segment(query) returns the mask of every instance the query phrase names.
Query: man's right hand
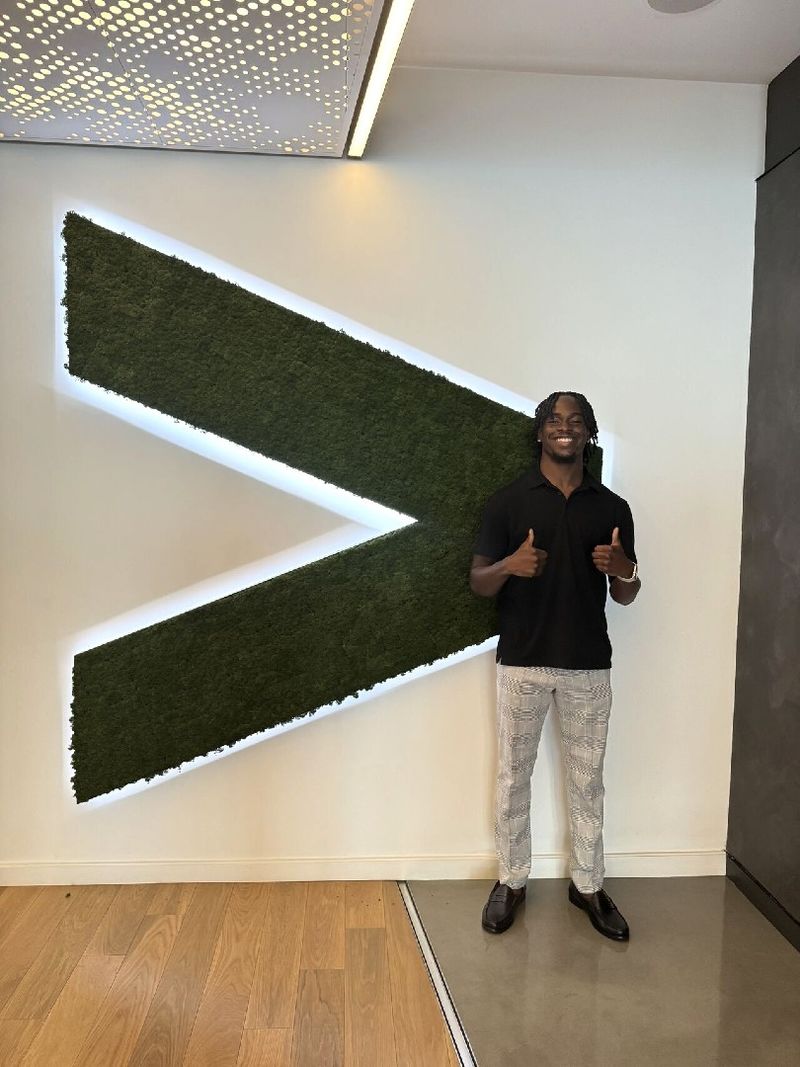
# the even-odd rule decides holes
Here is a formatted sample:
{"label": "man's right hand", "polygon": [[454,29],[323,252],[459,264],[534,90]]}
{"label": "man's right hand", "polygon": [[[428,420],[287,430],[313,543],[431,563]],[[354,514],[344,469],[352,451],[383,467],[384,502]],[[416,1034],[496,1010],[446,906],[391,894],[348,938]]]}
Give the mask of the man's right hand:
{"label": "man's right hand", "polygon": [[510,575],[526,578],[531,578],[540,576],[546,564],[548,554],[544,550],[534,547],[534,532],[531,528],[526,539],[515,552],[506,558],[504,570]]}

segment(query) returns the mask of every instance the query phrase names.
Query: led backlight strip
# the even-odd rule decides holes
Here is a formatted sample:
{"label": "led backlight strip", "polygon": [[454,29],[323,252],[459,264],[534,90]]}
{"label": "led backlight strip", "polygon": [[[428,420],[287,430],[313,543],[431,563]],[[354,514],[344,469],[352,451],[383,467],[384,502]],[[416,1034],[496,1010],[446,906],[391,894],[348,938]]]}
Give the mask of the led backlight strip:
{"label": "led backlight strip", "polygon": [[[459,369],[217,259],[193,247],[87,205],[72,202],[56,204],[54,216],[54,263],[56,331],[54,378],[61,394],[104,410],[174,444],[342,515],[349,523],[331,534],[212,578],[108,620],[70,637],[60,648],[60,673],[64,712],[64,794],[74,802],[71,784],[71,735],[72,673],[74,657],[79,653],[292,570],[411,523],[414,519],[245,449],[71,375],[65,368],[67,358],[65,313],[61,302],[65,286],[64,249],[61,230],[65,213],[72,210],[113,231],[124,234],[166,254],[176,256],[223,279],[377,347],[515,409],[530,413],[531,403],[527,399]],[[201,756],[152,779],[136,782],[85,803],[92,807],[125,797],[312,721],[379,696],[410,681],[479,655],[494,646],[494,638],[382,683],[334,705],[319,708],[313,715],[254,734],[226,750]]]}
{"label": "led backlight strip", "polygon": [[363,94],[348,148],[347,155],[352,158],[362,157],[390,73],[415,0],[392,0],[388,15],[385,19],[383,30]]}

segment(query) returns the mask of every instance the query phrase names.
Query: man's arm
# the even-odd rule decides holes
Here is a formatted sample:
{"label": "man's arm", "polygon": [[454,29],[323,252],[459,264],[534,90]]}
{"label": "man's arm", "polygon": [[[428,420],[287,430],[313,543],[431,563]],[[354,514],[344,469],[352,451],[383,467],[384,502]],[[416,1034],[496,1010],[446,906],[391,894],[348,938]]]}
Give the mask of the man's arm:
{"label": "man's arm", "polygon": [[514,553],[500,560],[493,562],[490,557],[474,554],[470,572],[470,587],[478,596],[495,597],[509,577],[514,576],[530,578],[540,576],[547,560],[547,552],[534,546],[534,533],[531,528],[526,539]]}
{"label": "man's arm", "polygon": [[488,556],[474,555],[472,561],[470,573],[470,589],[479,596],[492,597],[496,596],[507,580],[509,573],[506,569],[506,559],[493,562]]}
{"label": "man's arm", "polygon": [[624,582],[615,577],[611,583],[609,591],[612,599],[619,604],[625,606],[631,604],[635,599],[641,587],[641,581],[637,578],[635,582]]}

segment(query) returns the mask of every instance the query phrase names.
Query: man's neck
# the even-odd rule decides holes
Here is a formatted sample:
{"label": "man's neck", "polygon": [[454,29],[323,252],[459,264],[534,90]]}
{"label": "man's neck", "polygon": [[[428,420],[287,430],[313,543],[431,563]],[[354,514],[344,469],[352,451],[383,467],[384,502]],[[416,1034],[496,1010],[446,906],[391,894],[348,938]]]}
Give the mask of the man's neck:
{"label": "man's neck", "polygon": [[552,484],[567,496],[582,484],[584,473],[582,457],[577,457],[575,461],[567,464],[556,462],[543,454],[540,459],[540,470],[544,477]]}

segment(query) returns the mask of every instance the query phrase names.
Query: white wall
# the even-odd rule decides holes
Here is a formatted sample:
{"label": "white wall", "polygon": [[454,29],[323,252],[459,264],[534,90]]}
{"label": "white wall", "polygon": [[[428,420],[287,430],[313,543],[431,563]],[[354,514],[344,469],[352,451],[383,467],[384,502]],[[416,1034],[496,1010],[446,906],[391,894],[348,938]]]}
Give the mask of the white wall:
{"label": "white wall", "polygon": [[[720,873],[728,796],[754,213],[754,179],[761,170],[765,92],[758,86],[400,69],[394,74],[364,162],[255,158],[35,146],[0,147],[0,344],[2,348],[2,735],[0,739],[0,879],[18,881],[492,875],[493,656],[486,654],[111,804],[78,808],[65,788],[62,650],[76,632],[175,590],[336,529],[345,520],[152,436],[54,389],[54,212],[78,201],[170,236],[535,400],[559,387],[585,391],[615,443],[613,486],[633,505],[644,586],[635,607],[609,609],[615,656],[615,701],[607,760],[606,842],[609,874]],[[534,780],[536,874],[563,874],[567,830],[554,730],[549,722]]]}

